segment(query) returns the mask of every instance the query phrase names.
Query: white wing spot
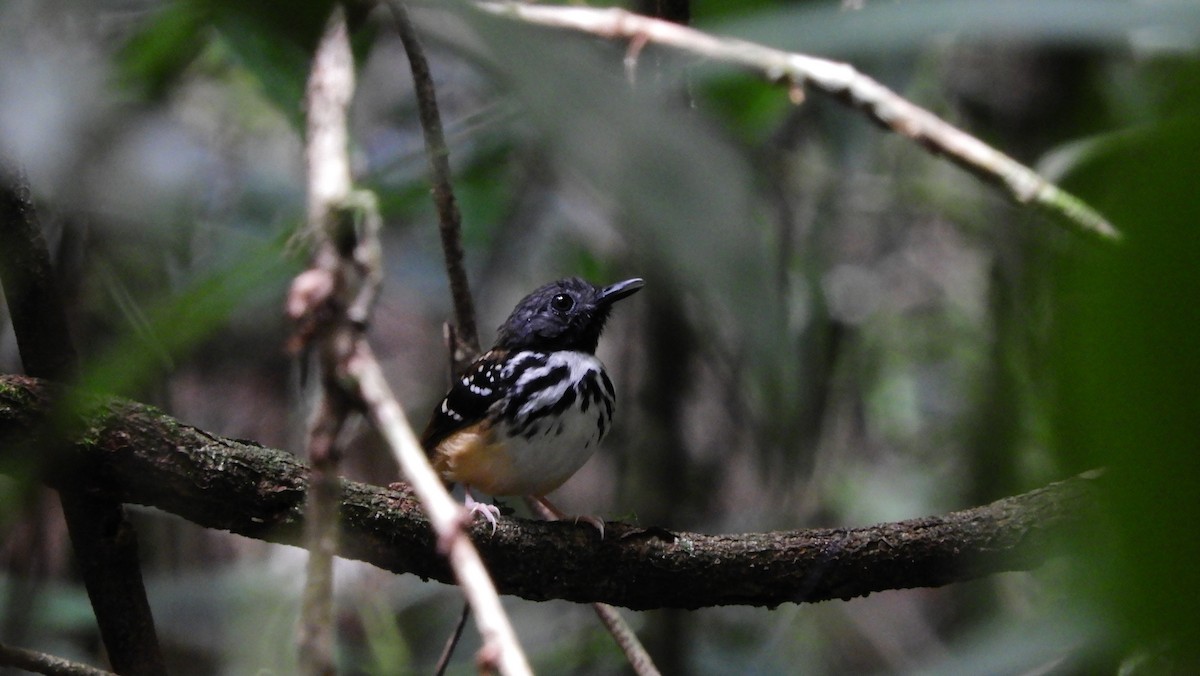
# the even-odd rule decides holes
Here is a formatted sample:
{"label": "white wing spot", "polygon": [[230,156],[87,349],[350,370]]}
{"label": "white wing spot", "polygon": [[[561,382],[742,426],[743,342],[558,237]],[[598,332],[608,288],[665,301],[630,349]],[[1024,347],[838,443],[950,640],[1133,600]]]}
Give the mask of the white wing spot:
{"label": "white wing spot", "polygon": [[440,409],[442,413],[459,422],[463,421],[464,417],[450,407],[447,399],[444,399],[440,405]]}

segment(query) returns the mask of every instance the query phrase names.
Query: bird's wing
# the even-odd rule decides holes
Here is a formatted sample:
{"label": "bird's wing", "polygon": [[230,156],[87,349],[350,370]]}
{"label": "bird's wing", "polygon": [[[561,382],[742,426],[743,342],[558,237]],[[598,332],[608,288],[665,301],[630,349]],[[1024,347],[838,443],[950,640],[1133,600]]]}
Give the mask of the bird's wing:
{"label": "bird's wing", "polygon": [[473,425],[483,419],[492,405],[503,398],[508,386],[503,379],[505,351],[493,349],[481,357],[456,380],[433,414],[422,436],[422,444],[427,453],[431,453],[444,440],[456,431]]}

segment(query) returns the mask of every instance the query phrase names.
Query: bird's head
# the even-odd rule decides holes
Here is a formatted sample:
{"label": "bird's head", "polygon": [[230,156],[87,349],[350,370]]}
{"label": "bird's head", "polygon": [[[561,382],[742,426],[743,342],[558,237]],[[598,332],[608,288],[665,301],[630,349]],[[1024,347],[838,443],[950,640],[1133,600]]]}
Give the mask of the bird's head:
{"label": "bird's head", "polygon": [[644,281],[638,277],[600,288],[580,278],[565,278],[540,287],[521,300],[498,331],[497,347],[512,350],[575,350],[594,354],[602,330],[615,302],[634,293],[643,287]]}

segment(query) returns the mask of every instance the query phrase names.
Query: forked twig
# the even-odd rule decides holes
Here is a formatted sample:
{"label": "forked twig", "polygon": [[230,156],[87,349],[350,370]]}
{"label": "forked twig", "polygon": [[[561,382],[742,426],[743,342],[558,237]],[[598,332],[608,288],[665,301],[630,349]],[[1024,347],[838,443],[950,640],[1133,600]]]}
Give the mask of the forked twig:
{"label": "forked twig", "polygon": [[[473,304],[462,261],[461,218],[454,199],[446,146],[436,98],[436,91],[424,53],[404,4],[398,0],[390,0],[388,4],[410,63],[431,172],[434,200],[437,207],[446,265],[456,312],[457,330],[452,327],[446,334],[452,353],[452,368],[457,374],[479,354],[479,342],[474,320]],[[615,608],[597,602],[594,609],[626,655],[635,672],[642,676],[659,673],[634,633]],[[468,609],[464,609],[462,620],[444,650],[443,663],[454,649],[468,614]],[[532,502],[549,519],[557,518],[540,503]]]}

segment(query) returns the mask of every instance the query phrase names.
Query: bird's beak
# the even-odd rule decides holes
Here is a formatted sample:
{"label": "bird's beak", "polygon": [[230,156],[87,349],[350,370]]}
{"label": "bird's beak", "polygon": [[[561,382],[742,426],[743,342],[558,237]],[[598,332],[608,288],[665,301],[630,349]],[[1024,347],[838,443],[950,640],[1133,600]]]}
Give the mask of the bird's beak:
{"label": "bird's beak", "polygon": [[641,289],[644,285],[644,280],[640,278],[633,278],[612,284],[602,289],[597,299],[598,304],[605,305],[610,305],[619,300],[631,295]]}

